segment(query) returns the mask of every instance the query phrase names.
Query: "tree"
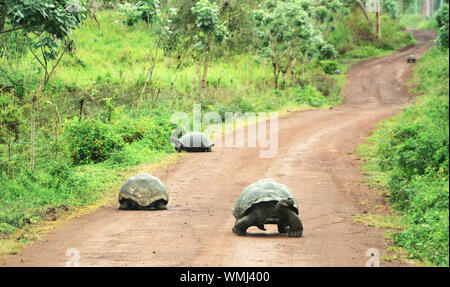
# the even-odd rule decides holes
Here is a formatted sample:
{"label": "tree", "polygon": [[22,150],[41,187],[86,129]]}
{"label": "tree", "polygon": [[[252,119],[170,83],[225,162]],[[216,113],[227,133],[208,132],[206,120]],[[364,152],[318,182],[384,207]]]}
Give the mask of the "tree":
{"label": "tree", "polygon": [[399,9],[396,1],[394,0],[381,0],[380,2],[381,8],[380,6],[382,13],[384,13],[389,14],[393,19],[397,19],[399,15]]}
{"label": "tree", "polygon": [[355,0],[355,1],[358,5],[363,13],[367,21],[370,26],[373,33],[376,33],[376,30],[374,26],[369,17],[364,5],[363,4],[360,0]]}
{"label": "tree", "polygon": [[312,44],[316,39],[317,34],[312,24],[311,19],[306,11],[310,4],[306,1],[273,1],[271,0],[264,3],[254,14],[255,24],[255,32],[259,40],[258,47],[260,52],[271,61],[274,78],[274,88],[277,89],[279,84],[279,77],[281,72],[284,79],[289,69],[293,67],[296,61],[299,57],[306,56],[311,50]]}
{"label": "tree", "polygon": [[201,89],[205,88],[207,79],[207,75],[210,58],[211,47],[213,39],[220,44],[227,36],[227,28],[225,23],[221,22],[219,18],[220,9],[218,5],[207,0],[201,0],[192,7],[192,11],[196,18],[195,23],[198,30],[196,37],[197,42],[195,45],[196,49],[203,51],[204,58],[203,73],[201,83]]}
{"label": "tree", "polygon": [[100,29],[100,24],[97,18],[97,13],[99,9],[103,6],[104,2],[103,0],[87,0],[87,4],[90,17],[95,21],[98,28]]}
{"label": "tree", "polygon": [[140,94],[137,106],[139,108],[148,85],[151,81],[154,69],[158,59],[160,50],[163,44],[163,42],[168,40],[171,33],[170,23],[171,23],[170,17],[176,13],[175,9],[172,8],[162,11],[160,5],[159,0],[143,0],[137,2],[135,5],[127,4],[121,6],[121,10],[126,17],[125,24],[131,27],[137,23],[143,21],[146,25],[149,38],[148,39],[147,50],[148,48],[147,56],[149,59],[149,68],[148,68],[145,82]]}
{"label": "tree", "polygon": [[338,15],[341,15],[341,9],[343,5],[340,0],[321,0],[312,5],[311,4],[307,6],[307,11],[309,15],[313,18],[314,22],[314,26],[319,28],[323,34],[327,34],[328,35],[331,31],[333,27],[331,24],[336,21],[339,21]]}
{"label": "tree", "polygon": [[38,89],[31,98],[31,107],[30,152],[30,170],[34,171],[34,151],[35,121],[36,103],[40,101],[43,92],[58,65],[66,52],[72,48],[73,42],[71,39],[71,33],[73,29],[79,28],[86,11],[81,2],[77,0],[59,0],[55,1],[47,0],[36,1],[28,0],[0,0],[0,35],[21,31],[26,38],[29,45],[29,50],[41,68],[42,76]]}

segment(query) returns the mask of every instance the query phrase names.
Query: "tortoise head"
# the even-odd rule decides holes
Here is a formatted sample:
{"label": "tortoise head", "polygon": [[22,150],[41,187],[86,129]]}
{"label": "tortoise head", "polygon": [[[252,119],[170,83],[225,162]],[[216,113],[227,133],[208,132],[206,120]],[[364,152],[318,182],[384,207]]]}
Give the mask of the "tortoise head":
{"label": "tortoise head", "polygon": [[284,198],[279,201],[279,205],[280,203],[281,205],[286,207],[290,207],[294,206],[295,202],[293,198]]}
{"label": "tortoise head", "polygon": [[173,144],[175,149],[178,151],[180,151],[181,150],[183,146],[182,142],[178,139],[172,136],[171,137],[170,139]]}

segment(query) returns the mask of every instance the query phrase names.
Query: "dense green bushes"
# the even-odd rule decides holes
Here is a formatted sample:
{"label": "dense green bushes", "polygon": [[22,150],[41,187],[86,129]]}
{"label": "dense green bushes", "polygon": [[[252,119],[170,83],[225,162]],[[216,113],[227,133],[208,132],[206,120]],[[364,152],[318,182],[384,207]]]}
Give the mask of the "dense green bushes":
{"label": "dense green bushes", "polygon": [[80,121],[76,120],[69,122],[66,132],[66,137],[74,164],[81,164],[96,163],[104,161],[112,152],[119,150],[124,146],[124,140],[115,131],[111,125],[105,124],[98,120],[89,119],[89,120]]}
{"label": "dense green bushes", "polygon": [[378,153],[381,157],[380,166],[391,173],[391,178],[389,185],[392,195],[392,199],[399,208],[404,209],[409,209],[409,194],[404,187],[411,181],[414,176],[434,173],[442,167],[448,166],[448,128],[448,99],[442,98],[430,98],[422,99],[419,103],[420,107],[414,106],[406,109],[403,114],[394,121],[385,123],[384,128],[375,134],[381,138],[378,144]]}
{"label": "dense green bushes", "polygon": [[449,7],[448,5],[444,5],[437,13],[436,15],[436,19],[438,26],[439,32],[438,30],[439,34],[437,41],[439,48],[444,50],[449,48]]}
{"label": "dense green bushes", "polygon": [[170,114],[158,110],[150,112],[146,115],[136,115],[132,117],[129,115],[121,114],[116,121],[104,122],[98,119],[90,119],[82,120],[74,119],[67,122],[65,129],[65,137],[72,160],[75,165],[103,162],[109,158],[111,154],[117,153],[127,144],[131,144],[138,141],[142,141],[146,143],[149,150],[163,151],[167,152],[172,150],[170,143],[170,135],[174,127],[170,122]]}
{"label": "dense green bushes", "polygon": [[389,175],[387,185],[389,192],[389,199],[395,209],[405,213],[408,218],[408,229],[395,235],[395,243],[400,246],[406,247],[412,257],[427,261],[437,265],[448,266],[449,262],[449,93],[449,79],[448,50],[444,52],[434,49],[421,59],[416,67],[415,74],[419,84],[415,90],[423,95],[412,105],[406,108],[403,113],[383,123],[370,139],[374,146],[374,152],[372,160],[376,160],[379,169]]}
{"label": "dense green bushes", "polygon": [[407,184],[404,187],[409,196],[408,221],[408,229],[395,235],[395,243],[400,246],[406,247],[411,257],[427,261],[440,266],[449,266],[449,210],[448,173],[441,172],[436,175],[427,172],[425,175],[417,175]]}

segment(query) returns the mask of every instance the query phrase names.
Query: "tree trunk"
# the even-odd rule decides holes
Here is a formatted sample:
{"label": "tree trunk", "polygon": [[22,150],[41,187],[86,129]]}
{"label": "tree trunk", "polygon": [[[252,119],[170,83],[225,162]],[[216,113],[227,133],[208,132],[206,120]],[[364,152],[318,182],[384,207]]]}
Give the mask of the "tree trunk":
{"label": "tree trunk", "polygon": [[376,7],[376,22],[377,28],[376,26],[377,38],[378,40],[381,39],[381,31],[380,14],[380,0],[377,0]]}
{"label": "tree trunk", "polygon": [[6,4],[5,2],[4,8],[3,6],[0,10],[0,32],[2,32],[4,28],[6,19],[7,9]]}
{"label": "tree trunk", "polygon": [[12,130],[8,129],[8,178],[11,179],[12,179],[11,168],[11,144],[12,146],[11,139],[11,131]]}
{"label": "tree trunk", "polygon": [[[253,60],[252,56],[248,57],[250,58],[249,63],[249,84],[251,87],[252,83],[253,67]],[[251,51],[250,54],[252,55]]]}
{"label": "tree trunk", "polygon": [[263,84],[265,88],[266,86],[266,75],[265,71],[266,65],[266,60],[264,57],[263,62],[262,72],[263,78]]}
{"label": "tree trunk", "polygon": [[372,31],[372,32],[376,33],[375,28],[370,20],[370,19],[365,8],[363,4],[360,0],[356,0],[356,2],[359,6],[363,13],[367,21],[371,27]]}
{"label": "tree trunk", "polygon": [[197,88],[200,89],[201,89],[202,80],[201,71],[201,62],[200,59],[196,66],[196,70],[195,72],[196,76]]}
{"label": "tree trunk", "polygon": [[294,79],[295,73],[294,69],[291,69],[290,78],[290,87],[293,87],[294,83]]}
{"label": "tree trunk", "polygon": [[275,63],[273,63],[273,67],[274,79],[274,89],[278,89],[278,85],[279,73],[278,65]]}
{"label": "tree trunk", "polygon": [[155,109],[158,101],[161,90],[160,86],[157,91],[157,93],[153,100],[152,101],[152,109]]}
{"label": "tree trunk", "polygon": [[[59,64],[66,52],[73,43],[73,40],[71,40],[66,43],[66,45],[61,54],[56,61],[52,66],[50,73],[48,73],[47,61],[45,61],[45,65],[43,65],[44,71],[45,71],[44,78],[40,85],[36,94],[32,97],[31,114],[30,142],[30,170],[33,172],[35,168],[35,122],[36,102],[40,99],[43,92],[46,86],[53,74],[56,68]],[[42,37],[41,42],[42,44]]]}
{"label": "tree trunk", "polygon": [[303,79],[305,76],[305,64],[303,60],[302,62],[302,73]]}
{"label": "tree trunk", "polygon": [[35,162],[34,164],[35,158],[34,160],[35,154],[35,116],[36,96],[33,96],[32,100],[31,113],[31,119],[30,138],[30,168],[31,172],[33,172],[35,167]]}
{"label": "tree trunk", "polygon": [[98,29],[102,28],[100,26],[100,24],[96,16],[96,12],[97,13],[95,10],[92,14],[92,17],[96,23]]}
{"label": "tree trunk", "polygon": [[32,97],[31,114],[31,118],[30,139],[30,169],[33,173],[35,166],[35,119],[36,103],[37,101],[41,96],[46,84],[47,84],[54,70],[54,69],[59,62],[59,61],[62,57],[62,55],[61,55],[51,72],[50,75],[44,77],[44,78],[40,85],[36,94]]}
{"label": "tree trunk", "polygon": [[211,40],[211,36],[209,33],[207,40],[207,46],[205,58],[203,70],[203,73],[201,85],[202,90],[206,87],[207,75],[210,58]]}
{"label": "tree trunk", "polygon": [[282,89],[285,89],[286,85],[286,80],[287,80],[286,78],[287,70],[283,70],[282,73],[282,77],[283,81],[282,85]]}
{"label": "tree trunk", "polygon": [[[140,108],[143,97],[144,94],[148,85],[151,80],[153,71],[156,64],[159,50],[159,49],[157,46],[153,60],[150,67],[149,68],[147,73],[146,80],[144,84],[143,88],[140,94],[137,106],[137,108]],[[160,43],[156,44],[159,45],[159,44]]]}
{"label": "tree trunk", "polygon": [[203,70],[203,74],[201,83],[201,87],[203,90],[206,86],[207,78],[207,76],[208,69],[210,58],[209,52],[205,57],[204,65]]}
{"label": "tree trunk", "polygon": [[56,157],[58,157],[59,149],[59,130],[60,120],[59,113],[57,112],[56,129],[56,137],[55,141],[56,149]]}
{"label": "tree trunk", "polygon": [[81,121],[82,117],[84,103],[84,99],[80,99],[79,104],[79,121]]}

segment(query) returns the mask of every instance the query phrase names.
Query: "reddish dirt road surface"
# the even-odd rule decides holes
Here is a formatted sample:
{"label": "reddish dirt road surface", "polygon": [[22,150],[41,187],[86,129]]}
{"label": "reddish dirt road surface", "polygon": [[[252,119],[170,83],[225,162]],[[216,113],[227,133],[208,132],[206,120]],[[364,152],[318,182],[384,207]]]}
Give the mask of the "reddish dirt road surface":
{"label": "reddish dirt road surface", "polygon": [[[413,32],[419,43],[390,56],[360,62],[349,71],[344,104],[335,109],[292,112],[287,116],[279,119],[278,127],[279,147],[277,157],[261,159],[257,148],[215,148],[212,153],[191,154],[170,168],[156,173],[166,185],[170,194],[170,202],[166,211],[119,211],[116,203],[73,221],[47,234],[41,239],[24,249],[17,255],[7,255],[0,266],[65,266],[68,259],[66,252],[70,247],[79,250],[81,266],[364,266],[368,259],[364,253],[370,248],[378,248],[383,256],[389,243],[384,237],[382,229],[369,228],[363,224],[355,222],[355,215],[363,214],[366,208],[361,199],[383,204],[383,200],[361,182],[364,178],[359,168],[360,162],[351,152],[368,136],[376,123],[397,113],[410,97],[404,85],[412,64],[406,63],[406,57],[411,54],[421,56],[431,47],[435,34],[427,31]],[[262,178],[271,178],[288,186],[298,199],[300,215],[305,228],[303,238],[292,238],[277,234],[276,225],[267,225],[268,231],[263,232],[253,227],[248,230],[249,235],[244,237],[234,235],[231,230],[235,220],[230,211],[243,188]],[[381,262],[382,266],[405,265],[399,262]]]}

